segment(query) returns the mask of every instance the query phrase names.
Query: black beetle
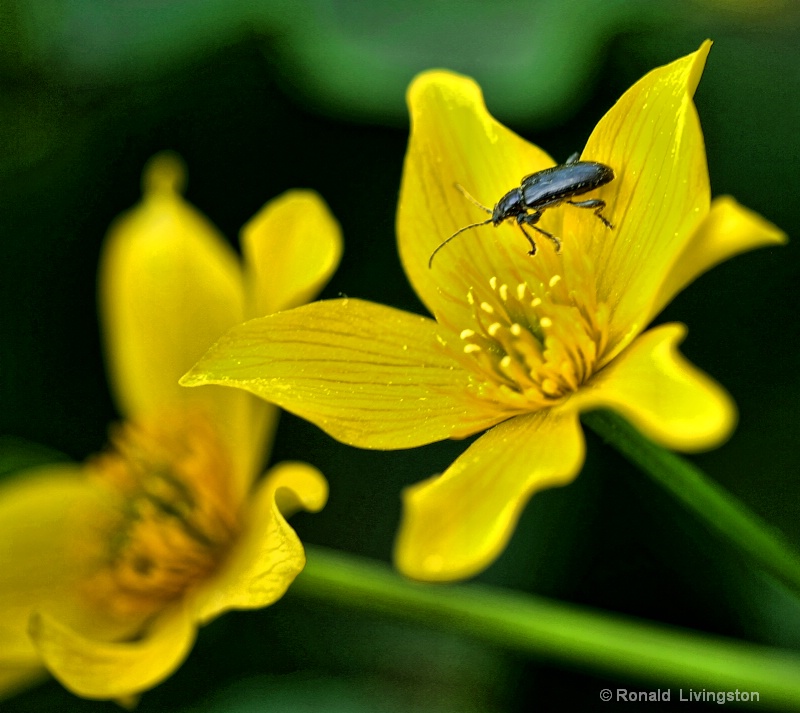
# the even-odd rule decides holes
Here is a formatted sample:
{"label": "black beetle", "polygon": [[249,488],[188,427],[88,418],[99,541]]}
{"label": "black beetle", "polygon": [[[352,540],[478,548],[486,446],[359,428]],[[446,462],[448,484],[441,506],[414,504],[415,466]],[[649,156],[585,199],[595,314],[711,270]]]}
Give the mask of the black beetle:
{"label": "black beetle", "polygon": [[471,197],[461,185],[455,187],[477,206],[491,215],[489,219],[463,227],[437,246],[429,258],[429,269],[436,253],[462,232],[491,223],[496,227],[505,220],[514,218],[531,246],[528,255],[536,255],[536,245],[532,237],[523,226],[527,225],[552,240],[559,251],[561,244],[560,239],[536,225],[545,209],[557,206],[565,202],[577,207],[592,209],[605,226],[611,229],[613,225],[600,213],[606,206],[605,200],[591,199],[576,202],[569,199],[590,192],[613,180],[615,176],[613,169],[601,163],[590,161],[579,161],[579,154],[575,153],[564,164],[545,169],[523,177],[519,186],[505,193],[491,210]]}

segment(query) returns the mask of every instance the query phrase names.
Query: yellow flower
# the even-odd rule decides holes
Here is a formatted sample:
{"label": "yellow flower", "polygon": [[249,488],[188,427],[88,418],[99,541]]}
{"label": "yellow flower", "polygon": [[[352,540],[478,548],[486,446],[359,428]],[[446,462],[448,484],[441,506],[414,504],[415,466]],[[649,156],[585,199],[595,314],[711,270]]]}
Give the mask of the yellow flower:
{"label": "yellow flower", "polygon": [[676,323],[643,330],[676,294],[710,267],[740,252],[785,240],[780,231],[727,196],[711,201],[702,134],[692,98],[711,43],[695,53],[649,73],[624,94],[593,131],[581,158],[612,166],[617,178],[586,197],[604,199],[611,230],[591,211],[567,205],[546,209],[538,226],[562,239],[562,251],[541,236],[535,257],[514,222],[475,228],[452,241],[428,264],[434,248],[457,229],[487,217],[453,187],[458,182],[479,200],[490,204],[520,182],[521,177],[554,165],[554,160],[495,121],[486,110],[479,88],[467,78],[436,70],[417,77],[409,91],[412,131],[405,163],[397,221],[400,254],[412,285],[436,321],[354,299],[322,302],[243,324],[224,336],[182,380],[186,385],[226,384],[251,391],[311,421],[345,443],[368,448],[405,448],[487,430],[446,472],[407,489],[395,556],[399,570],[416,579],[449,580],[470,576],[490,564],[503,549],[527,500],[538,490],[572,482],[584,461],[584,443],[579,413],[604,406],[620,412],[647,436],[667,447],[689,451],[718,445],[733,429],[736,411],[727,393],[677,352],[687,328]]}
{"label": "yellow flower", "polygon": [[227,610],[261,608],[279,599],[305,564],[303,547],[284,518],[299,508],[317,512],[327,500],[327,484],[318,470],[304,463],[283,463],[256,483],[277,409],[245,393],[218,388],[189,392],[177,381],[216,337],[244,319],[300,304],[315,295],[337,266],[341,251],[340,229],[319,197],[311,192],[292,191],[266,205],[242,230],[243,265],[210,223],[179,196],[183,169],[176,157],[162,153],[145,168],[143,201],[111,226],[100,268],[100,307],[112,383],[121,411],[129,420],[112,433],[111,449],[82,466],[52,466],[24,474],[0,487],[0,692],[8,692],[46,669],[74,693],[88,698],[129,700],[168,677],[189,654],[199,626]]}

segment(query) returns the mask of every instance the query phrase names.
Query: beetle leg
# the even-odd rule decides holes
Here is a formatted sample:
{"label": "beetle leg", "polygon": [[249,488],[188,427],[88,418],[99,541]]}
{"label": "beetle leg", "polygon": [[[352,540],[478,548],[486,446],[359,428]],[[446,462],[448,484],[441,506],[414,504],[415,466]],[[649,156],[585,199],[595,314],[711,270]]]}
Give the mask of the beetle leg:
{"label": "beetle leg", "polygon": [[554,242],[556,247],[556,251],[560,253],[561,247],[561,242],[559,238],[535,225],[541,217],[542,211],[537,211],[529,214],[519,214],[517,217],[517,222],[520,228],[532,247],[528,254],[533,256],[536,252],[536,247],[533,239],[524,228],[523,224],[527,225],[548,238]]}
{"label": "beetle leg", "polygon": [[567,158],[564,165],[570,165],[578,162],[578,161],[580,157],[580,152],[575,152]]}
{"label": "beetle leg", "polygon": [[531,247],[528,253],[531,257],[536,254],[537,248],[535,243],[533,239],[527,232],[524,228],[521,221],[520,223],[518,220],[518,224],[523,234],[528,241]]}
{"label": "beetle leg", "polygon": [[576,207],[585,208],[595,208],[595,214],[608,229],[613,229],[613,225],[600,213],[606,207],[606,203],[601,199],[589,199],[582,201],[565,201],[568,203]]}

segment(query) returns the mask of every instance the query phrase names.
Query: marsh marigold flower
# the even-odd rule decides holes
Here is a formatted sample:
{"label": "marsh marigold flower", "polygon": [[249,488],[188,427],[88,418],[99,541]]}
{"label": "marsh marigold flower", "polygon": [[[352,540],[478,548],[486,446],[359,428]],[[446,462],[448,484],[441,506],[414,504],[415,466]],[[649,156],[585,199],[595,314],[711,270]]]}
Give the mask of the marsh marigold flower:
{"label": "marsh marigold flower", "polygon": [[592,132],[581,158],[612,166],[617,178],[588,196],[605,200],[610,230],[591,211],[564,205],[546,210],[539,225],[563,241],[558,253],[552,241],[540,237],[535,257],[514,222],[475,228],[449,243],[428,266],[434,248],[457,229],[486,217],[453,186],[460,183],[479,200],[490,205],[527,175],[556,164],[553,159],[494,120],[486,110],[479,88],[470,79],[439,70],[416,77],[408,92],[412,129],[403,175],[397,222],[400,255],[410,281],[435,320],[354,299],[324,301],[247,323],[228,332],[182,380],[186,385],[225,384],[251,391],[311,421],[344,443],[369,448],[406,448],[486,430],[446,472],[407,489],[395,556],[399,570],[416,579],[449,580],[470,576],[490,564],[503,549],[527,500],[538,490],[572,482],[585,460],[579,413],[600,407],[615,409],[655,442],[687,452],[715,446],[728,436],[735,422],[735,406],[723,389],[682,357],[677,348],[687,333],[683,324],[665,324],[645,332],[647,325],[676,294],[707,269],[739,252],[785,239],[779,230],[726,196],[712,201],[702,135],[692,98],[711,44],[647,75],[626,92]]}
{"label": "marsh marigold flower", "polygon": [[243,264],[209,222],[180,197],[183,167],[174,155],[157,155],[144,172],[144,200],[111,227],[100,266],[100,307],[112,386],[126,422],[112,431],[110,449],[82,466],[52,466],[25,473],[0,487],[0,691],[7,691],[46,669],[74,693],[90,698],[129,700],[168,677],[189,654],[199,626],[227,610],[265,607],[280,598],[305,564],[303,546],[284,518],[297,509],[318,511],[327,499],[327,484],[318,470],[304,463],[280,463],[257,482],[276,408],[245,393],[219,388],[190,391],[179,386],[178,379],[222,332],[245,319],[301,304],[315,294],[335,269],[342,249],[339,228],[318,195],[294,190],[268,204],[242,229]]}

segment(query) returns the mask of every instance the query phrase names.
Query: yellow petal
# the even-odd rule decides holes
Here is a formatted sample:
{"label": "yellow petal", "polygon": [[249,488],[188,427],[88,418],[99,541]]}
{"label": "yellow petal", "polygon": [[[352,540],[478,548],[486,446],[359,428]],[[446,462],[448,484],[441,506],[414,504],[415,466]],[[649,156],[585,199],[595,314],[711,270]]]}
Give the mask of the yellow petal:
{"label": "yellow petal", "polygon": [[146,167],[144,177],[145,193],[141,203],[118,219],[109,231],[100,266],[100,305],[113,385],[127,414],[131,415],[161,407],[187,397],[187,392],[177,387],[177,380],[220,334],[243,319],[242,279],[235,255],[210,223],[184,200],[175,189],[176,157],[161,153]]}
{"label": "yellow petal", "polygon": [[304,463],[282,463],[269,471],[250,503],[246,527],[223,569],[200,595],[198,599],[199,619],[205,622],[230,609],[254,609],[270,605],[281,598],[306,563],[302,543],[284,518],[299,508],[316,513],[326,504],[328,491],[327,482],[318,470]]}
{"label": "yellow petal", "polygon": [[342,252],[341,229],[324,202],[314,191],[293,190],[271,201],[243,228],[241,242],[246,266],[249,296],[246,318],[262,316],[303,304],[312,299],[330,278],[338,265]]}
{"label": "yellow petal", "polygon": [[431,581],[447,581],[468,577],[482,570],[498,557],[508,542],[522,509],[535,491],[570,483],[583,465],[585,447],[582,431],[575,411],[553,410],[517,417],[495,427],[480,438],[443,474],[408,488],[404,493],[404,511],[395,551],[396,566],[404,574],[412,578]]}
{"label": "yellow petal", "polygon": [[620,413],[643,433],[656,442],[671,449],[690,451],[701,450],[717,446],[730,435],[736,423],[736,408],[729,395],[716,382],[685,359],[676,349],[688,333],[684,325],[666,324],[650,330],[639,337],[611,363],[599,372],[569,402],[582,410],[608,407]]}
{"label": "yellow petal", "polygon": [[128,643],[107,643],[86,638],[48,614],[38,612],[31,618],[30,634],[47,668],[67,689],[79,696],[92,699],[115,699],[129,697],[153,687],[171,675],[185,659],[194,643],[196,628],[187,606],[177,606],[166,611],[156,619],[140,640]]}
{"label": "yellow petal", "polygon": [[608,206],[604,213],[614,226],[613,230],[605,229],[590,211],[572,210],[565,214],[565,240],[571,233],[592,235],[593,239],[579,248],[589,253],[596,267],[599,298],[612,306],[612,343],[645,327],[651,304],[675,257],[682,252],[708,211],[710,192],[703,138],[692,96],[700,77],[711,43],[706,41],[697,52],[650,72],[627,91],[598,124],[584,149],[582,158],[601,162],[613,168],[617,178],[597,192],[596,196],[605,200]]}
{"label": "yellow petal", "polygon": [[185,385],[221,384],[245,389],[312,422],[340,441],[358,447],[388,449],[412,447],[451,437],[467,436],[506,418],[489,405],[468,397],[468,376],[439,348],[437,324],[429,319],[364,301],[347,299],[319,302],[248,322],[228,332],[180,382]]}
{"label": "yellow petal", "polygon": [[[343,247],[340,227],[321,197],[313,191],[292,190],[269,202],[242,230],[241,241],[245,270],[246,300],[245,319],[262,316],[303,304],[316,296],[332,275],[339,263]],[[278,410],[270,404],[253,400],[248,424],[253,434],[254,452],[259,455],[265,452],[274,433]]]}
{"label": "yellow petal", "polygon": [[200,402],[221,427],[234,457],[239,459],[236,470],[252,475],[254,452],[251,404],[245,395],[220,389],[188,391],[177,384],[180,377],[222,333],[245,318],[242,273],[235,254],[209,222],[180,196],[176,188],[184,170],[175,155],[159,154],[144,171],[144,195],[141,203],[116,221],[109,232],[101,260],[99,275],[100,310],[112,385],[123,413],[131,418],[174,406],[182,401]]}
{"label": "yellow petal", "polygon": [[757,214],[740,205],[732,197],[724,196],[713,200],[710,211],[683,250],[676,258],[663,284],[652,307],[652,318],[681,291],[703,273],[718,264],[740,253],[764,246],[784,244],[787,239],[785,234],[775,226]]}
{"label": "yellow petal", "polygon": [[[490,210],[505,192],[519,185],[522,177],[555,164],[549,156],[496,121],[488,112],[478,85],[471,79],[443,71],[421,73],[412,83],[407,94],[411,118],[411,137],[404,165],[397,219],[399,248],[404,267],[415,290],[430,311],[439,319],[447,315],[449,324],[469,325],[471,312],[464,297],[477,278],[482,282],[514,265],[524,270],[529,246],[516,226],[505,224],[497,228],[489,225],[466,232],[445,247],[437,256],[432,269],[428,267],[429,258],[436,246],[461,227],[490,218],[455,188],[456,182]],[[557,231],[559,215],[552,211],[541,224]]]}
{"label": "yellow petal", "polygon": [[96,521],[100,504],[97,487],[86,478],[78,467],[70,465],[52,465],[24,472],[4,482],[0,488],[0,673],[38,666],[38,657],[28,637],[27,622],[34,608],[42,606],[66,606],[73,598],[76,583],[86,571],[88,548],[82,544],[88,535],[87,524]]}

